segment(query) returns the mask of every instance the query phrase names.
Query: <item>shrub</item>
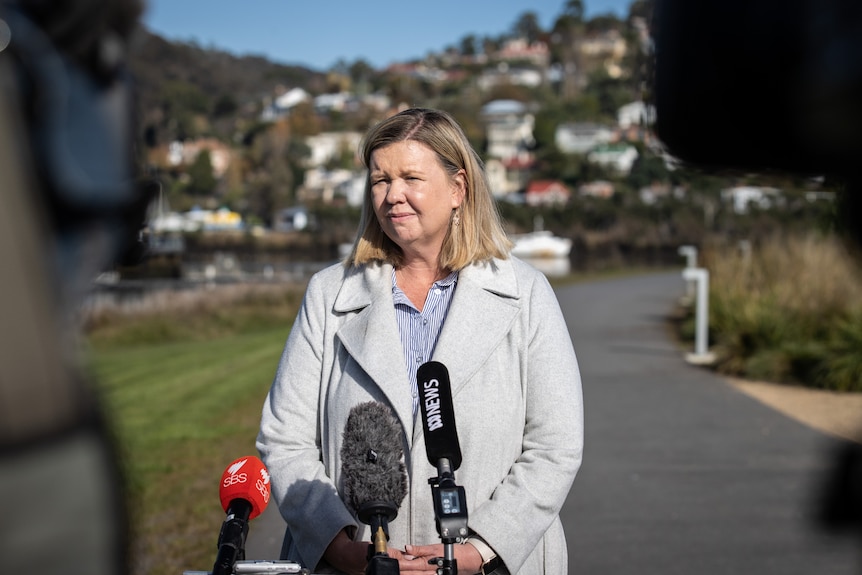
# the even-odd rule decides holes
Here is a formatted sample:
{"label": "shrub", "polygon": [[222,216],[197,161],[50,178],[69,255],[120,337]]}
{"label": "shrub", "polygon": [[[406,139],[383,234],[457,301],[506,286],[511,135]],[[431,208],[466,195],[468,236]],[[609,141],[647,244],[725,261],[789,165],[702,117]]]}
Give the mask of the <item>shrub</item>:
{"label": "shrub", "polygon": [[304,283],[275,283],[271,284],[240,284],[215,286],[211,288],[182,291],[164,290],[152,292],[138,298],[114,302],[105,302],[83,309],[82,318],[88,341],[96,347],[117,347],[187,341],[206,341],[226,336],[287,326],[293,321],[305,287]]}
{"label": "shrub", "polygon": [[722,372],[745,377],[834,389],[862,391],[862,275],[858,266],[835,237],[810,235],[803,237],[775,237],[755,246],[714,246],[703,251],[703,263],[710,271],[710,337],[718,357],[717,369]]}

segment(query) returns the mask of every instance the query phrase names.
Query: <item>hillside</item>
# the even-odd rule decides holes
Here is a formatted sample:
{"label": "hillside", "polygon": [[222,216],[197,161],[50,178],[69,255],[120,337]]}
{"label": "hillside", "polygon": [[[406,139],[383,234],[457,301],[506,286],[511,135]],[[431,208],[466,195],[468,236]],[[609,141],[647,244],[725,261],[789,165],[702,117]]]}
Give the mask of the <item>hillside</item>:
{"label": "hillside", "polygon": [[[234,117],[255,118],[264,98],[271,96],[277,87],[301,87],[309,91],[322,91],[325,75],[303,67],[279,64],[258,56],[238,56],[222,51],[189,43],[169,41],[142,28],[131,55],[130,64],[137,83],[142,128],[150,139],[162,142],[184,135],[183,131],[192,129],[190,123],[199,123]],[[217,125],[211,129],[219,132]]]}

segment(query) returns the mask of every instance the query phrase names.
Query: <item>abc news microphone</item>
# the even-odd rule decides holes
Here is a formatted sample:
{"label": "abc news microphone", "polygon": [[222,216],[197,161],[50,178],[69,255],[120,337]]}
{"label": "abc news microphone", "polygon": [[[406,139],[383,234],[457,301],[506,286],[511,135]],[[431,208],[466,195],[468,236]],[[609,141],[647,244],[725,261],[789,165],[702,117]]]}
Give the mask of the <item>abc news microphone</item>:
{"label": "abc news microphone", "polygon": [[389,538],[388,524],[397,516],[398,508],[406,495],[407,481],[403,455],[401,426],[389,408],[382,403],[371,401],[354,406],[349,413],[343,434],[343,442],[341,452],[344,498],[347,505],[361,521],[370,527],[372,540],[366,575],[386,575],[399,573],[398,560],[388,556],[387,545]]}
{"label": "abc news microphone", "polygon": [[428,462],[437,468],[438,476],[429,480],[432,490],[436,527],[444,546],[444,553],[438,573],[457,573],[453,544],[468,535],[468,517],[465,491],[463,487],[456,485],[454,471],[460,467],[462,458],[455,420],[454,408],[448,371],[442,363],[433,361],[422,364],[417,370],[417,381],[421,414]]}
{"label": "abc news microphone", "polygon": [[219,498],[227,516],[221,528],[218,541],[218,552],[211,575],[229,575],[233,573],[238,560],[245,559],[245,542],[248,531],[248,522],[262,513],[268,504],[271,493],[271,486],[269,473],[261,460],[253,455],[236,459],[223,472],[219,490]]}

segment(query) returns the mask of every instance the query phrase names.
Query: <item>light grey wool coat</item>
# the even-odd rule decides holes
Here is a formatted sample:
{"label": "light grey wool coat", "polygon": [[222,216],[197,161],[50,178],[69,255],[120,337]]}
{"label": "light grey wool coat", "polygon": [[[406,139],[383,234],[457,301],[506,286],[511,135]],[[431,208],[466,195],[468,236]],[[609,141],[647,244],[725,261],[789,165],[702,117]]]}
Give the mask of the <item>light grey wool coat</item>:
{"label": "light grey wool coat", "polygon": [[[432,359],[448,367],[463,462],[455,474],[457,484],[465,487],[470,530],[480,536],[495,550],[512,574],[566,574],[568,553],[559,514],[580,465],[583,451],[583,411],[580,375],[569,332],[555,296],[544,275],[516,258],[473,264],[460,271],[455,292]],[[283,352],[275,379],[264,405],[257,447],[272,476],[273,495],[288,526],[283,556],[320,573],[329,569],[321,558],[328,544],[344,526],[357,526],[357,540],[370,540],[369,530],[352,515],[339,496],[343,480],[340,459],[343,431],[351,408],[362,402],[378,401],[390,406],[401,424],[409,490],[390,526],[390,546],[401,549],[407,544],[438,544],[429,479],[438,472],[427,460],[421,421],[412,414],[413,401],[395,316],[390,264],[377,264],[348,268],[339,263],[313,275]]]}

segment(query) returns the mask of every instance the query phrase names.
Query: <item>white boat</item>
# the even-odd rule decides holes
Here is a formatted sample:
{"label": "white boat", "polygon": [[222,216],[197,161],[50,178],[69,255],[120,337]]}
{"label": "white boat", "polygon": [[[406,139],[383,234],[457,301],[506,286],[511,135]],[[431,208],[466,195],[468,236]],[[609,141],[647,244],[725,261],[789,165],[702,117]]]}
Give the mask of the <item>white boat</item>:
{"label": "white boat", "polygon": [[511,251],[512,255],[522,258],[560,258],[567,257],[570,253],[572,246],[572,240],[568,238],[563,238],[555,236],[550,231],[544,230],[539,230],[531,232],[512,236],[514,246]]}
{"label": "white boat", "polygon": [[516,257],[528,259],[539,259],[568,258],[572,247],[572,239],[554,236],[551,232],[543,229],[543,220],[542,216],[535,216],[534,221],[534,231],[529,233],[513,235],[512,239],[514,246],[511,252]]}

